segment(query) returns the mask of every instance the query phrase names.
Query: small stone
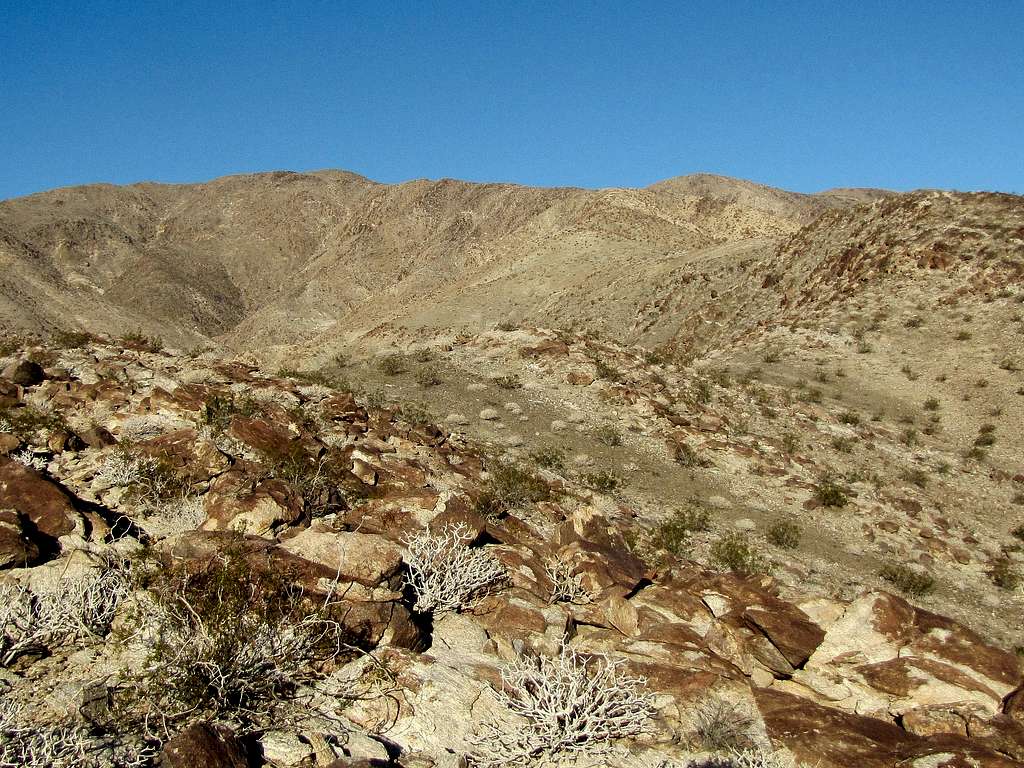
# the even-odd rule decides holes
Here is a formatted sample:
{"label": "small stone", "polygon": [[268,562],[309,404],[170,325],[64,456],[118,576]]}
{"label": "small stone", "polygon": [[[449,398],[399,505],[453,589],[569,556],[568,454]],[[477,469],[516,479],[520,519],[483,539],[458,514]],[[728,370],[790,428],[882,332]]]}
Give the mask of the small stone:
{"label": "small stone", "polygon": [[467,385],[467,391],[472,392],[478,392],[486,390],[488,388],[485,384],[478,382],[473,382]]}
{"label": "small stone", "polygon": [[734,527],[739,531],[755,531],[757,526],[755,521],[749,518],[742,518],[734,521]]}
{"label": "small stone", "polygon": [[561,432],[567,428],[568,424],[562,420],[556,419],[551,422],[550,426],[551,432]]}
{"label": "small stone", "polygon": [[446,423],[459,426],[465,426],[469,424],[469,419],[462,414],[458,413],[450,413],[445,419]]}
{"label": "small stone", "polygon": [[522,409],[520,405],[514,402],[506,402],[504,405],[504,409],[513,414],[518,415],[522,413]]}
{"label": "small stone", "polygon": [[584,454],[578,454],[573,457],[572,462],[575,466],[582,467],[592,467],[594,464],[594,459],[587,454],[583,453]]}
{"label": "small stone", "polygon": [[479,419],[487,421],[493,421],[499,419],[499,414],[497,410],[493,408],[486,408],[481,410],[479,414]]}

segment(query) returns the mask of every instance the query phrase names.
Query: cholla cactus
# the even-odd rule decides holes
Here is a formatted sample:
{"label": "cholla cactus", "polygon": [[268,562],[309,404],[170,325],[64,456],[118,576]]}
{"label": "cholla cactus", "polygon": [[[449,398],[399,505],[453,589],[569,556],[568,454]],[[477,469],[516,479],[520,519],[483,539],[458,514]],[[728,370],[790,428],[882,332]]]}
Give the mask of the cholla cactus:
{"label": "cholla cactus", "polygon": [[498,586],[507,576],[504,566],[489,552],[482,548],[471,548],[472,532],[463,522],[444,526],[439,532],[424,531],[405,539],[406,552],[405,559],[409,570],[407,582],[416,593],[415,610],[422,612],[432,612],[436,615],[458,611],[467,607],[477,598]]}
{"label": "cholla cactus", "polygon": [[98,766],[98,761],[88,759],[92,745],[83,729],[71,725],[49,726],[39,726],[30,722],[24,715],[20,706],[14,700],[0,700],[0,768],[77,768],[81,766]]}
{"label": "cholla cactus", "polygon": [[[791,754],[783,750],[741,750],[731,752],[725,757],[717,756],[705,758],[687,763],[685,768],[805,768],[805,764],[798,764]],[[667,764],[662,768],[669,768]]]}
{"label": "cholla cactus", "polygon": [[4,418],[0,418],[0,434],[13,433],[13,425],[8,419]]}
{"label": "cholla cactus", "polygon": [[483,730],[474,739],[473,763],[484,768],[511,768],[550,764],[561,757],[605,755],[610,751],[615,740],[639,735],[645,732],[654,713],[653,694],[645,692],[646,678],[628,676],[623,670],[624,660],[600,656],[590,657],[564,647],[556,658],[524,658],[502,669],[502,688],[496,695],[506,713],[483,725]]}
{"label": "cholla cactus", "polygon": [[30,450],[25,449],[11,455],[12,458],[25,466],[38,472],[44,471],[46,465],[46,460],[33,454]]}
{"label": "cholla cactus", "polygon": [[33,650],[51,649],[67,643],[86,638],[100,638],[106,635],[118,606],[130,590],[128,574],[122,567],[109,565],[97,574],[93,572],[77,578],[63,578],[48,591],[34,592],[26,586],[0,585],[0,667],[6,667],[20,655]]}
{"label": "cholla cactus", "polygon": [[582,583],[583,573],[574,573],[577,563],[561,557],[555,557],[545,563],[544,570],[552,585],[550,603],[563,602],[578,604],[586,604],[593,601],[594,596]]}

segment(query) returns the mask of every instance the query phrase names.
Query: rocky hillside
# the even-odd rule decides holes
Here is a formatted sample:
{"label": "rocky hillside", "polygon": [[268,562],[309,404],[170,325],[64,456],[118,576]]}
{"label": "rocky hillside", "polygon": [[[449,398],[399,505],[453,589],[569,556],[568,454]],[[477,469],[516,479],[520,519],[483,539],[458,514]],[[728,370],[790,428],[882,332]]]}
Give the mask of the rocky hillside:
{"label": "rocky hillside", "polygon": [[137,328],[186,347],[218,340],[236,348],[263,349],[325,333],[355,337],[390,321],[404,325],[480,329],[509,318],[547,326],[594,325],[615,333],[637,333],[638,309],[668,274],[686,270],[709,249],[759,253],[823,212],[881,194],[868,191],[807,196],[715,176],[682,177],[643,189],[548,189],[442,180],[383,185],[349,173],[329,171],[311,174],[275,173],[224,178],[205,184],[72,187],[0,203],[0,319],[10,330],[45,332],[66,327],[121,334]]}
{"label": "rocky hillside", "polygon": [[[564,764],[662,768],[673,766],[1015,766],[1024,762],[1024,678],[1020,656],[954,620],[889,591],[893,583],[914,596],[928,594],[923,575],[895,555],[885,581],[840,597],[785,565],[800,530],[778,527],[767,555],[745,525],[719,525],[727,500],[679,505],[672,514],[652,515],[632,487],[674,479],[654,452],[642,472],[617,451],[669,450],[677,475],[704,472],[711,463],[750,484],[752,477],[837,519],[850,496],[888,546],[945,539],[927,531],[962,531],[954,510],[939,521],[916,480],[899,490],[815,472],[822,448],[768,439],[760,419],[813,425],[823,438],[869,440],[883,456],[902,444],[887,424],[832,417],[816,397],[788,401],[772,383],[734,388],[731,379],[599,341],[538,331],[510,330],[472,338],[420,358],[392,359],[381,373],[394,382],[432,364],[416,385],[433,391],[456,377],[459,391],[502,400],[472,415],[492,432],[476,436],[468,418],[453,416],[440,425],[411,400],[396,408],[381,394],[355,397],[330,375],[263,372],[251,359],[177,355],[80,336],[63,336],[61,347],[8,345],[0,362],[0,765],[171,766],[515,766]],[[545,393],[558,403],[567,387],[579,392],[579,416],[547,424],[554,434],[595,434],[619,469],[571,456],[556,445],[497,439],[540,423]],[[502,367],[487,383],[450,375],[463,360]],[[972,481],[956,470],[948,482],[960,490]],[[596,423],[610,411],[625,417],[621,424]],[[928,547],[936,562],[955,550]]]}

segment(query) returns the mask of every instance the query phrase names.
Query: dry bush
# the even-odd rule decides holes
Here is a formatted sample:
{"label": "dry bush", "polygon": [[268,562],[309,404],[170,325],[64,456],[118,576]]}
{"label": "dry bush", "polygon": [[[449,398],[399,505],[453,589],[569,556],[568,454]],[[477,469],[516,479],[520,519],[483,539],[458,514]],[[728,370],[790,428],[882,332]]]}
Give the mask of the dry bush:
{"label": "dry bush", "polygon": [[124,564],[111,562],[98,569],[79,576],[62,578],[47,591],[34,591],[25,586],[0,585],[0,667],[7,667],[19,656],[29,653],[48,653],[76,641],[101,639],[107,635],[116,610],[130,591],[130,576]]}
{"label": "dry bush", "polygon": [[554,757],[598,757],[609,752],[616,740],[638,736],[645,732],[654,713],[653,694],[646,692],[647,679],[626,675],[623,660],[601,656],[591,657],[564,647],[557,657],[522,658],[502,669],[502,687],[496,694],[504,712],[484,725],[473,740],[472,762],[484,768],[505,768],[537,766]]}
{"label": "dry bush", "polygon": [[545,573],[552,585],[551,594],[549,599],[551,603],[561,602],[575,604],[586,604],[593,601],[594,596],[583,584],[583,573],[577,573],[577,563],[567,558],[556,557],[547,561],[544,566]]}
{"label": "dry bush", "polygon": [[445,526],[436,532],[426,530],[411,536],[404,541],[406,548],[405,560],[408,566],[407,583],[416,595],[415,609],[420,612],[430,612],[436,616],[465,609],[481,596],[497,588],[508,576],[504,567],[487,549],[470,547],[473,537],[472,531],[463,522]]}
{"label": "dry bush", "polygon": [[695,702],[688,714],[692,730],[693,741],[698,745],[711,751],[736,750],[743,750],[754,746],[753,731],[755,720],[746,705],[729,701],[717,695],[709,695]]}

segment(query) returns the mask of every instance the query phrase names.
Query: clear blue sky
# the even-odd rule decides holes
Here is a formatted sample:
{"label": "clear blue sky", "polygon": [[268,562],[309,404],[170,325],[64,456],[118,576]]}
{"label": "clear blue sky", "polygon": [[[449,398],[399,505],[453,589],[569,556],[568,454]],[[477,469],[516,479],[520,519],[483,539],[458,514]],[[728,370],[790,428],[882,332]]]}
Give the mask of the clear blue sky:
{"label": "clear blue sky", "polygon": [[449,177],[545,185],[638,186],[680,174],[708,170],[805,192],[837,186],[1024,190],[1024,1],[692,2],[478,1],[452,2],[209,2],[0,0],[0,198],[82,182],[191,181],[255,170],[345,168],[381,181]]}

